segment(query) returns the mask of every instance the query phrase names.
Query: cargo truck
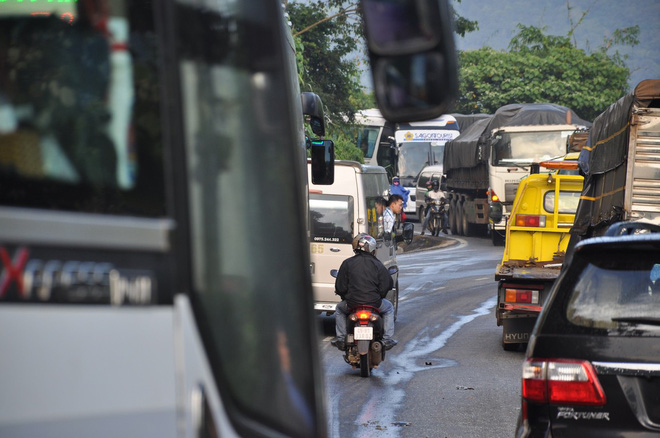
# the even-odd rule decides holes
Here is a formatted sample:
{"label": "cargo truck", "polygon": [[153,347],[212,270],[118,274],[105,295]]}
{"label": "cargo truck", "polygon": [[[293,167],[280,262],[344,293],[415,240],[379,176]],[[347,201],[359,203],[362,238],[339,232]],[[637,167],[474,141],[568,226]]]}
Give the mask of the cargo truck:
{"label": "cargo truck", "polygon": [[589,127],[590,123],[582,119],[572,110],[563,106],[547,103],[533,104],[511,104],[499,108],[492,117],[485,117],[476,121],[457,138],[446,143],[443,162],[445,177],[443,188],[447,192],[450,205],[450,221],[452,234],[468,236],[489,233],[495,246],[504,243],[506,225],[520,179],[529,173],[532,164],[566,155],[567,137],[577,130]]}
{"label": "cargo truck", "polygon": [[569,254],[576,243],[586,238],[603,235],[611,224],[624,221],[635,221],[660,224],[660,79],[643,80],[630,92],[609,107],[594,120],[587,145],[581,151],[579,162],[581,170],[585,175],[584,187],[578,208],[569,246]]}

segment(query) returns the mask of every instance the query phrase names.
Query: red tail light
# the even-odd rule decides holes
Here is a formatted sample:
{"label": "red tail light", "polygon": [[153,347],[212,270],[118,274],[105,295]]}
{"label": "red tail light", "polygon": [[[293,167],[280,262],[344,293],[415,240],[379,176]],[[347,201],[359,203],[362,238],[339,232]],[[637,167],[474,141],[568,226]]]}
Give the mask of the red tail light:
{"label": "red tail light", "polygon": [[371,311],[361,310],[357,312],[357,316],[359,320],[367,320],[370,318],[371,314]]}
{"label": "red tail light", "polygon": [[546,403],[558,405],[603,405],[607,402],[605,395],[592,365],[588,361],[560,359],[541,360],[532,358],[527,360],[523,365],[522,386],[522,397],[528,401],[539,403]]}
{"label": "red tail light", "polygon": [[545,227],[546,225],[545,215],[519,215],[521,214],[517,215],[516,214],[515,225],[521,227]]}
{"label": "red tail light", "polygon": [[513,289],[505,288],[505,302],[518,303],[539,304],[539,290]]}

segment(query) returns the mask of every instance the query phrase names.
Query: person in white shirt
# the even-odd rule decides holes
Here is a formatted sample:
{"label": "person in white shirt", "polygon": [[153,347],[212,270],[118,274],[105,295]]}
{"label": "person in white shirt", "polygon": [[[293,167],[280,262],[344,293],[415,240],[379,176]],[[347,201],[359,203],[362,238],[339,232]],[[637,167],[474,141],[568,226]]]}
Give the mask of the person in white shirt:
{"label": "person in white shirt", "polygon": [[403,208],[403,199],[401,195],[394,194],[389,197],[388,201],[388,205],[384,212],[383,216],[384,228],[385,233],[391,233],[394,227],[396,220],[396,216],[402,212]]}

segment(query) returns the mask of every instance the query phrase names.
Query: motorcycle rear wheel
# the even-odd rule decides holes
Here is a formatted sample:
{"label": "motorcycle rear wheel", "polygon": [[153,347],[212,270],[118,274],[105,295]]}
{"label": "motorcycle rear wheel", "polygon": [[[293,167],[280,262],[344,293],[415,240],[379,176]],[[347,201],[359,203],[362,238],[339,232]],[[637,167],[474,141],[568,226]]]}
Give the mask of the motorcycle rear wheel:
{"label": "motorcycle rear wheel", "polygon": [[369,377],[371,370],[371,368],[369,362],[369,353],[365,354],[361,354],[360,357],[360,373],[361,377]]}

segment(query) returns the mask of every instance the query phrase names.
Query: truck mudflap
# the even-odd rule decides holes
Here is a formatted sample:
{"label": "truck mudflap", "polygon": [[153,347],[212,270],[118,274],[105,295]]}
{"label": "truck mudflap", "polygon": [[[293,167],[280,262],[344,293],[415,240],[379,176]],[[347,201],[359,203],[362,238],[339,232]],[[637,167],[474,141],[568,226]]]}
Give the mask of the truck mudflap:
{"label": "truck mudflap", "polygon": [[502,344],[504,349],[508,350],[517,344],[525,344],[529,342],[530,334],[536,321],[536,318],[527,317],[519,318],[513,318],[504,320],[503,325]]}

